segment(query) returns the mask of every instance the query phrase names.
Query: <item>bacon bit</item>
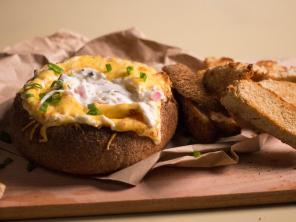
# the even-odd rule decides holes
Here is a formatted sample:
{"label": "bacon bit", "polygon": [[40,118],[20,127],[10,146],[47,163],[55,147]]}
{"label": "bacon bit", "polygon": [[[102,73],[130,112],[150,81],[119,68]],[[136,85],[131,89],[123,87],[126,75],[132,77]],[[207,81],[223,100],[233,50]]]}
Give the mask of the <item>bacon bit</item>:
{"label": "bacon bit", "polygon": [[115,137],[116,137],[117,133],[116,133],[112,134],[112,135],[108,142],[107,147],[106,149],[109,150],[110,148],[110,146]]}
{"label": "bacon bit", "polygon": [[74,92],[78,94],[83,98],[86,98],[86,92],[84,87],[82,86],[78,86],[80,87],[75,88]]}
{"label": "bacon bit", "polygon": [[151,97],[151,99],[155,101],[159,101],[160,100],[162,96],[160,92],[156,91],[158,92],[153,93]]}
{"label": "bacon bit", "polygon": [[31,121],[22,128],[21,131],[23,132],[37,121],[33,120]]}

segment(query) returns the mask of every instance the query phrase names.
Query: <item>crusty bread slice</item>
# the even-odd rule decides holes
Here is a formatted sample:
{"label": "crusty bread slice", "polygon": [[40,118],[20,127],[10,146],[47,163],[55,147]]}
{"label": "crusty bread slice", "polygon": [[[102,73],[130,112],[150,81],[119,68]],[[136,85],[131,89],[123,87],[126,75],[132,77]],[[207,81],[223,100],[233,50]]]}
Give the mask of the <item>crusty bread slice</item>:
{"label": "crusty bread slice", "polygon": [[239,126],[233,118],[225,115],[220,112],[210,112],[209,117],[210,119],[214,124],[218,132],[219,136],[229,136],[237,134],[240,132],[240,128]]}
{"label": "crusty bread slice", "polygon": [[208,116],[204,113],[196,106],[194,104],[190,99],[187,99],[181,96],[180,97],[180,102],[182,107],[183,119],[185,123],[187,129],[190,133],[198,142],[203,143],[210,143],[216,140],[217,138],[217,130],[214,124]]}
{"label": "crusty bread slice", "polygon": [[[238,125],[227,113],[227,112],[218,99],[212,95],[208,93],[203,84],[202,80],[206,69],[200,70],[196,73],[192,72],[187,66],[180,64],[165,66],[164,71],[169,75],[174,87],[178,94],[179,101],[181,105],[183,116],[187,130],[191,133],[196,140],[201,143],[207,143],[214,142],[220,136],[227,136],[239,133],[240,129]],[[205,67],[216,64],[226,64],[231,62],[228,58],[222,59],[212,59],[204,60]]]}
{"label": "crusty bread slice", "polygon": [[209,60],[209,64],[212,68],[207,70],[204,75],[203,82],[207,90],[218,97],[222,96],[228,86],[234,83],[234,81],[245,79],[251,79],[255,81],[260,81],[264,79],[271,79],[276,80],[296,82],[296,67],[288,67],[278,64],[278,62],[270,60],[265,60],[259,61],[255,64],[251,64],[236,62],[231,62],[231,58],[224,59],[220,58],[222,59]]}
{"label": "crusty bread slice", "polygon": [[235,81],[244,79],[248,79],[261,80],[267,78],[266,74],[257,67],[251,64],[247,64],[236,62],[232,63],[228,63],[228,64],[222,66],[218,66],[207,70],[204,75],[203,82],[207,90],[208,90],[214,95],[221,97],[225,91],[227,87],[235,82]]}
{"label": "crusty bread slice", "polygon": [[231,58],[227,57],[217,57],[219,58],[213,57],[206,57],[203,62],[205,67],[207,68],[211,68],[219,66],[222,66],[233,62],[235,61]]}
{"label": "crusty bread slice", "polygon": [[[226,94],[221,98],[221,102],[230,113],[232,113],[235,118],[244,122],[248,122],[262,132],[265,132],[278,138],[293,147],[296,147],[296,106],[281,97],[271,90],[275,86],[267,88],[263,87],[260,83],[248,80],[241,80],[227,88]],[[266,87],[269,84],[265,84]],[[294,90],[296,90],[295,86]]]}
{"label": "crusty bread slice", "polygon": [[240,132],[240,128],[233,118],[226,115],[220,112],[206,111],[201,110],[198,105],[193,102],[189,99],[183,98],[185,97],[180,96],[179,100],[181,104],[183,113],[183,119],[189,132],[198,142],[203,143],[210,143],[215,141],[221,136],[229,136],[237,134]]}
{"label": "crusty bread slice", "polygon": [[169,65],[164,67],[163,69],[169,76],[173,84],[173,86],[179,94],[186,98],[188,98],[195,102],[203,109],[209,110],[218,111],[224,110],[219,101],[214,98],[206,91],[202,81],[204,73],[202,69],[199,72],[195,73],[188,67],[182,64],[175,64],[173,65]]}
{"label": "crusty bread slice", "polygon": [[261,86],[269,90],[274,92],[283,99],[287,102],[292,104],[296,105],[296,83],[292,82],[284,81],[271,80],[265,80],[258,82]]}
{"label": "crusty bread slice", "polygon": [[260,67],[263,72],[267,73],[268,77],[272,79],[279,80],[289,81],[296,82],[296,67],[294,66],[288,67],[281,65],[276,61],[270,60],[261,60],[256,63],[256,65]]}

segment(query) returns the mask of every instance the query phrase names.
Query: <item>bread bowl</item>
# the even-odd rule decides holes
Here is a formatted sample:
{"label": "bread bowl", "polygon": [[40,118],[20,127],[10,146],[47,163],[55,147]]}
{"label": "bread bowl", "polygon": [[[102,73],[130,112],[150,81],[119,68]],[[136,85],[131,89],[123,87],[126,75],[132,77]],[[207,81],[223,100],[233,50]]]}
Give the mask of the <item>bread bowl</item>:
{"label": "bread bowl", "polygon": [[167,75],[141,63],[115,58],[105,58],[98,56],[91,56],[85,55],[71,58],[63,62],[56,64],[49,63],[36,72],[33,78],[28,81],[16,96],[13,106],[12,123],[13,141],[23,155],[29,159],[45,167],[73,174],[88,175],[109,173],[128,166],[147,157],[152,154],[163,149],[174,133],[177,123],[177,105],[171,92],[171,82]]}

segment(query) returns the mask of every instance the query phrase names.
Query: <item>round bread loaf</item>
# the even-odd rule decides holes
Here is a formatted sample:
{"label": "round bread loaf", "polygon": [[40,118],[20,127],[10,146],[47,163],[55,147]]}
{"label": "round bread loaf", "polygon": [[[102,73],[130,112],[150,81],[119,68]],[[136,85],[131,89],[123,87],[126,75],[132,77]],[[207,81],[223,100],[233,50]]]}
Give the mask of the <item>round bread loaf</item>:
{"label": "round bread loaf", "polygon": [[51,169],[75,174],[86,175],[109,173],[128,166],[146,158],[150,155],[163,149],[173,135],[175,131],[177,123],[177,106],[173,97],[169,98],[166,102],[162,103],[161,110],[161,142],[157,145],[149,137],[139,136],[133,132],[115,132],[106,127],[98,128],[87,125],[76,125],[74,124],[51,127],[47,129],[48,141],[44,143],[40,143],[37,134],[30,140],[30,131],[26,130],[22,132],[22,128],[32,120],[32,118],[27,111],[23,108],[21,96],[17,93],[13,106],[12,121],[13,141],[22,154],[36,163]]}

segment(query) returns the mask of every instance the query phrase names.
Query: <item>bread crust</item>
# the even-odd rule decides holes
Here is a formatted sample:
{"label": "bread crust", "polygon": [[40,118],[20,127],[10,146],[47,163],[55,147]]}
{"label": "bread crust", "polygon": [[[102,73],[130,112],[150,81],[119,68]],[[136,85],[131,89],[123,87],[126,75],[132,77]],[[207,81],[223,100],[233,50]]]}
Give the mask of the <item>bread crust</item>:
{"label": "bread crust", "polygon": [[235,61],[231,58],[227,57],[217,57],[219,58],[213,57],[206,57],[203,62],[206,68],[212,68],[214,67],[226,65],[233,62]]}
{"label": "bread crust", "polygon": [[185,97],[180,97],[180,101],[182,108],[183,119],[184,119],[186,127],[191,134],[198,142],[203,143],[210,143],[216,140],[217,136],[217,130],[214,124],[208,116],[203,112],[189,99],[183,98]]}
{"label": "bread crust", "polygon": [[221,60],[214,60],[210,62],[211,68],[206,71],[204,75],[203,82],[206,88],[211,94],[219,97],[223,96],[223,94],[228,86],[239,80],[248,80],[250,79],[257,82],[267,79],[296,82],[296,67],[288,67],[278,64],[278,62],[270,60],[265,60],[259,61],[255,64],[248,64],[237,62],[233,62],[229,59],[224,64],[220,61],[224,61],[221,57]]}
{"label": "bread crust", "polygon": [[260,67],[265,73],[267,73],[268,78],[276,80],[280,80],[287,81],[296,82],[296,67],[294,66],[292,66],[288,67],[280,64],[276,61],[272,60],[263,60],[256,62],[256,65]]}
{"label": "bread crust", "polygon": [[208,69],[205,73],[203,80],[203,82],[206,88],[211,94],[216,96],[217,98],[222,97],[227,87],[235,82],[235,81],[245,79],[252,79],[258,81],[267,78],[265,73],[258,70],[251,64],[245,64],[237,62],[233,62],[222,66],[218,66],[211,69]]}
{"label": "bread crust", "polygon": [[133,164],[164,148],[175,132],[178,114],[177,105],[173,97],[162,103],[161,110],[161,143],[156,145],[150,138],[138,135],[133,132],[117,132],[105,127],[101,128],[97,128],[87,125],[65,125],[50,127],[47,130],[48,142],[44,143],[40,143],[38,139],[38,131],[37,129],[32,140],[30,140],[30,130],[26,130],[22,132],[22,128],[32,120],[27,111],[23,108],[20,94],[17,94],[13,105],[12,120],[11,118],[12,126],[13,141],[22,154],[31,160],[39,164],[48,168],[69,173],[83,175],[89,175],[109,173]]}
{"label": "bread crust", "polygon": [[197,103],[202,109],[209,110],[220,111],[224,109],[221,105],[219,101],[214,98],[208,93],[204,87],[203,82],[204,70],[200,70],[199,72],[195,73],[189,68],[182,64],[175,64],[173,65],[169,65],[164,67],[163,69],[169,76],[173,84],[173,86],[179,94],[186,98],[188,98]]}

